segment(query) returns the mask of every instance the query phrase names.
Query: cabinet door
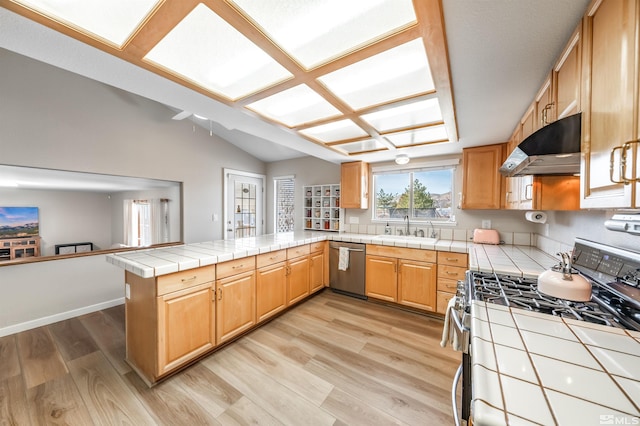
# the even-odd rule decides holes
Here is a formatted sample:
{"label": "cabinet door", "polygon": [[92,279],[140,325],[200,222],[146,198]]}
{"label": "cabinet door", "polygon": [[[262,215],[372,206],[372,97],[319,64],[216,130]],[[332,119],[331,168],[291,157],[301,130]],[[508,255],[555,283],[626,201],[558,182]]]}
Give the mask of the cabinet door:
{"label": "cabinet door", "polygon": [[255,271],[251,271],[216,281],[216,313],[217,317],[216,326],[217,343],[220,344],[232,338],[250,328],[256,323],[256,313],[255,296],[256,292],[255,279]]}
{"label": "cabinet door", "polygon": [[535,119],[533,125],[533,130],[535,131],[555,121],[555,111],[553,97],[552,73],[550,74],[543,84],[543,85],[536,97],[534,102],[535,114]]}
{"label": "cabinet door", "polygon": [[257,321],[260,322],[270,317],[283,309],[287,306],[286,266],[286,262],[281,262],[276,264],[261,268],[256,271],[256,309]]}
{"label": "cabinet door", "polygon": [[533,208],[534,186],[533,181],[535,176],[529,175],[521,176],[520,183],[520,191],[518,207],[520,209],[528,210]]}
{"label": "cabinet door", "polygon": [[293,304],[309,295],[310,290],[309,281],[309,256],[303,256],[288,261],[287,290],[288,305]]}
{"label": "cabinet door", "polygon": [[437,268],[435,264],[400,259],[398,262],[398,303],[427,311],[436,311],[437,272]]}
{"label": "cabinet door", "polygon": [[183,364],[214,347],[215,339],[214,327],[215,307],[213,292],[213,283],[206,283],[188,289],[167,294],[157,298],[158,320],[158,361],[157,376],[161,375]]}
{"label": "cabinet door", "polygon": [[504,160],[504,156],[505,144],[497,144],[463,149],[463,188],[462,209],[500,209],[503,203],[502,192],[504,179],[500,174],[498,170]]}
{"label": "cabinet door", "polygon": [[325,269],[325,255],[324,251],[320,252],[315,252],[310,255],[310,292],[313,293],[323,288],[324,287],[325,279],[324,275]]}
{"label": "cabinet door", "polygon": [[366,255],[366,272],[365,276],[366,288],[366,293],[368,297],[376,298],[388,301],[397,302],[397,259],[385,257]]}
{"label": "cabinet door", "polygon": [[524,116],[521,120],[521,137],[523,141],[536,130],[535,124],[536,120],[535,121],[536,116],[535,111],[535,104],[532,104],[527,111]]}
{"label": "cabinet door", "polygon": [[341,168],[341,191],[340,206],[344,208],[353,208],[364,209],[368,208],[368,182],[369,178],[368,163],[357,161],[359,162],[352,162],[342,163]]}
{"label": "cabinet door", "polygon": [[581,111],[581,93],[582,65],[581,59],[582,49],[582,23],[579,24],[553,70],[553,84],[555,88],[554,103],[555,103],[556,119],[560,119],[577,113]]}
{"label": "cabinet door", "polygon": [[[638,77],[637,61],[638,49],[636,29],[637,25],[638,1],[603,1],[591,9],[585,18],[583,37],[584,60],[583,64],[584,82],[582,145],[581,184],[581,208],[634,208],[639,204],[632,199],[636,184],[625,185],[614,181],[620,181],[620,150],[613,151],[614,160],[613,181],[610,177],[610,161],[613,149],[627,142],[638,138]],[[627,177],[631,177],[632,158],[628,158]]]}

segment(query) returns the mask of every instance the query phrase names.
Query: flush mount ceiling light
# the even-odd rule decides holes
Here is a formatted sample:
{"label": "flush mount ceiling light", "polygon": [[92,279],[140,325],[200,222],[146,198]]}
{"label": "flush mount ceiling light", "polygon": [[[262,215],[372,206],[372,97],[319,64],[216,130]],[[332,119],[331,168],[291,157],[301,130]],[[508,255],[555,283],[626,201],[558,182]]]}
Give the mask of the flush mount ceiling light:
{"label": "flush mount ceiling light", "polygon": [[409,157],[405,154],[400,154],[396,156],[395,160],[396,164],[403,165],[408,164],[410,160]]}
{"label": "flush mount ceiling light", "polygon": [[[391,159],[397,148],[407,149],[433,143],[458,141],[441,0],[273,0],[211,0],[207,1],[163,0],[13,0],[2,2],[3,7],[200,93],[223,104],[270,123],[311,142],[350,157],[385,151]],[[176,120],[187,118],[192,113],[185,111],[174,116]]]}

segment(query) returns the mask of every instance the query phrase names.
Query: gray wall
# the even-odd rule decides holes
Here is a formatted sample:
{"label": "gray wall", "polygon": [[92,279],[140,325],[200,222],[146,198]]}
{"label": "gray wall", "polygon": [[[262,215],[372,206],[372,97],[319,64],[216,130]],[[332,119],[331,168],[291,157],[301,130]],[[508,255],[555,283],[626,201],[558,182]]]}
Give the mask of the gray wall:
{"label": "gray wall", "polygon": [[313,157],[302,157],[302,158],[273,162],[267,164],[267,216],[266,214],[267,233],[274,233],[274,219],[273,178],[281,176],[295,175],[295,230],[300,232],[303,228],[303,187],[307,185],[328,184],[340,184],[340,165],[329,162]]}
{"label": "gray wall", "polygon": [[[191,243],[222,238],[222,221],[212,222],[213,214],[222,219],[223,167],[265,174],[267,165],[258,159],[187,121],[178,122],[171,119],[174,113],[163,105],[7,51],[0,48],[0,163],[5,164],[171,180],[183,183],[183,204],[184,242]],[[0,336],[35,326],[56,321],[123,302],[124,271],[106,263],[103,255],[10,266],[0,266],[0,283],[2,290],[0,301]],[[62,227],[63,223],[56,221],[45,226]],[[11,204],[11,200],[3,197],[2,204]],[[49,220],[42,212],[41,221]]]}
{"label": "gray wall", "polygon": [[214,223],[211,216],[215,213],[222,217],[223,167],[264,174],[266,170],[265,163],[199,127],[194,127],[190,121],[173,121],[174,112],[160,104],[4,50],[0,48],[0,67],[2,71],[0,82],[0,127],[2,134],[0,140],[1,163],[7,164],[161,179],[183,182],[184,242],[196,242],[222,238],[222,222]]}

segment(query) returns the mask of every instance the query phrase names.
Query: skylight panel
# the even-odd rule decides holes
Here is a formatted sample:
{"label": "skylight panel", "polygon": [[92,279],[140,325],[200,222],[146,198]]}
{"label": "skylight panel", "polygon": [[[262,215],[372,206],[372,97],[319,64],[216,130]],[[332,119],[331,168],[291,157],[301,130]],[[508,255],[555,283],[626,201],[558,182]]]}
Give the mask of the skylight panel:
{"label": "skylight panel", "polygon": [[410,131],[388,134],[384,135],[384,137],[392,142],[396,147],[416,145],[434,142],[448,141],[448,136],[444,125],[439,125]]}
{"label": "skylight panel", "polygon": [[263,29],[266,35],[306,69],[310,69],[391,34],[416,22],[416,17],[411,0],[288,0],[230,0],[247,16]]}
{"label": "skylight panel", "polygon": [[434,84],[422,39],[416,39],[338,70],[317,79],[342,100],[356,110],[366,107],[384,103],[423,93],[434,91]]}
{"label": "skylight panel", "polygon": [[341,114],[339,110],[332,105],[326,100],[306,85],[302,84],[247,105],[247,108],[252,110],[270,119],[284,124],[291,127],[326,118],[337,116]]}
{"label": "skylight panel", "polygon": [[236,100],[292,77],[292,74],[205,5],[201,3],[176,26],[145,56],[145,60],[156,64],[173,73],[180,75],[207,90],[221,95],[230,100]]}
{"label": "skylight panel", "polygon": [[302,134],[325,143],[354,138],[368,136],[368,134],[351,120],[346,119],[302,130],[299,132]]}
{"label": "skylight panel", "polygon": [[443,119],[438,100],[437,98],[424,100],[389,108],[360,116],[377,130],[381,132],[439,122]]}
{"label": "skylight panel", "polygon": [[47,16],[56,21],[69,26],[86,34],[95,36],[119,47],[123,45],[150,13],[161,2],[157,0],[63,0],[16,0],[16,2]]}
{"label": "skylight panel", "polygon": [[375,139],[368,139],[368,140],[353,142],[337,145],[333,145],[333,147],[344,151],[350,154],[362,152],[366,152],[383,150],[388,149],[387,146]]}

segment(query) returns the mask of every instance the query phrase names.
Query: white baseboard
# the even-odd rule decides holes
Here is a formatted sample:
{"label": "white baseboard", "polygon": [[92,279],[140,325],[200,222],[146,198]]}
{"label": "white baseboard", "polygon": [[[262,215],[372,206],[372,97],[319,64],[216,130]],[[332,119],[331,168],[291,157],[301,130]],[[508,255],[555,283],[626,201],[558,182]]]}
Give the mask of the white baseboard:
{"label": "white baseboard", "polygon": [[104,302],[56,314],[1,328],[0,329],[0,337],[9,335],[47,325],[64,320],[119,305],[124,304],[125,300],[124,297]]}

